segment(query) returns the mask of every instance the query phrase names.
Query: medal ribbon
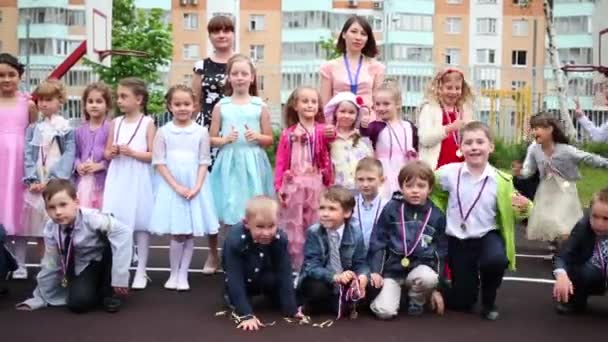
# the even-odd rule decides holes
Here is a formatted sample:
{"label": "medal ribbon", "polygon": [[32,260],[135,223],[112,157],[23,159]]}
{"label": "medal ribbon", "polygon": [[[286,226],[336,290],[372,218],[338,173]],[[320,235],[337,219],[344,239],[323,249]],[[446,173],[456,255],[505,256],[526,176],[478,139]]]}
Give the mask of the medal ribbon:
{"label": "medal ribbon", "polygon": [[308,141],[310,152],[311,163],[314,168],[315,164],[314,162],[315,160],[315,149],[316,145],[315,136],[315,131],[316,127],[314,125],[312,135],[300,122],[299,124],[300,126],[304,131],[308,139]]}
{"label": "medal ribbon", "polygon": [[403,243],[403,248],[405,257],[411,255],[420,242],[424,231],[429,221],[432,210],[432,208],[428,209],[424,219],[423,223],[420,227],[416,238],[414,243],[408,252],[407,245],[407,240],[405,220],[405,214],[404,210],[405,204],[402,204],[400,210],[400,220],[402,233]]}
{"label": "medal ribbon", "polygon": [[[59,228],[57,232],[57,236],[58,242],[57,240],[60,256],[61,265],[63,276],[63,281],[67,280],[68,264],[73,251],[73,246],[74,236],[71,237],[69,246],[67,246],[67,252],[64,257],[64,249],[63,242],[61,234],[61,228]],[[75,232],[72,228],[72,234]]]}
{"label": "medal ribbon", "polygon": [[342,312],[343,310],[342,306],[350,302],[355,306],[354,311],[356,308],[356,303],[362,299],[359,280],[356,275],[355,278],[351,281],[349,285],[345,285],[339,284],[339,303],[337,318],[335,319],[339,320],[342,316]]}
{"label": "medal ribbon", "polygon": [[460,185],[462,169],[462,165],[459,169],[458,174],[456,192],[458,206],[461,218],[463,223],[467,220],[471,213],[474,207],[476,206],[487,183],[489,176],[485,177],[481,188],[468,211],[467,211],[466,215],[463,214],[463,210],[460,195]]}
{"label": "medal ribbon", "polygon": [[356,96],[358,88],[358,83],[361,67],[362,67],[363,55],[360,56],[355,76],[353,81],[353,79],[352,74],[350,68],[349,62],[346,55],[345,53],[343,56],[345,66],[349,80],[351,93],[355,94]]}
{"label": "medal ribbon", "polygon": [[[130,145],[130,144],[134,138],[138,131],[140,127],[144,117],[144,114],[141,114],[141,115],[136,128],[134,132],[130,138],[126,145]],[[117,129],[117,131],[114,143],[116,145],[118,141],[122,124],[123,124],[124,118],[124,116],[121,120]]]}
{"label": "medal ribbon", "polygon": [[[457,148],[460,148],[460,135],[458,131],[456,130],[451,133],[452,136],[454,141],[457,146]],[[448,113],[442,105],[442,110],[443,114],[447,119],[449,123],[450,124],[451,124],[456,121],[455,120],[453,121]],[[461,115],[459,111],[455,106],[455,118],[456,120],[461,117]]]}
{"label": "medal ribbon", "polygon": [[389,160],[391,160],[392,156],[392,140],[393,136],[394,136],[397,142],[397,144],[399,148],[404,155],[406,154],[407,136],[406,128],[404,127],[402,123],[400,124],[404,134],[404,143],[403,148],[396,133],[390,124],[391,123],[386,123],[389,130]]}
{"label": "medal ribbon", "polygon": [[600,265],[601,271],[604,279],[605,285],[608,284],[608,266],[605,261],[605,257],[602,252],[601,243],[601,241],[597,241],[595,246],[598,254]]}

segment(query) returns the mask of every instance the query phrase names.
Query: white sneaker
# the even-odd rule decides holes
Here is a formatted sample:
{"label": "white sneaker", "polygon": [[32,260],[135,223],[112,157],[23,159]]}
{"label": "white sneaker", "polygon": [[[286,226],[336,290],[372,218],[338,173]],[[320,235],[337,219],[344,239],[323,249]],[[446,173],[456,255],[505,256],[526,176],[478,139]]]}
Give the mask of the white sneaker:
{"label": "white sneaker", "polygon": [[177,288],[176,286],[177,291],[189,291],[190,289],[189,283],[188,280],[188,273],[184,273],[186,274],[180,274],[178,277],[177,284]]}
{"label": "white sneaker", "polygon": [[19,266],[19,268],[13,272],[12,277],[13,279],[18,280],[23,280],[28,279],[28,272],[26,267],[24,266]]}
{"label": "white sneaker", "polygon": [[144,274],[145,275],[138,275],[136,274],[133,280],[133,282],[131,286],[131,289],[136,290],[142,290],[146,288],[149,280],[148,276]]}
{"label": "white sneaker", "polygon": [[177,277],[171,276],[169,278],[164,285],[164,288],[170,290],[177,290]]}

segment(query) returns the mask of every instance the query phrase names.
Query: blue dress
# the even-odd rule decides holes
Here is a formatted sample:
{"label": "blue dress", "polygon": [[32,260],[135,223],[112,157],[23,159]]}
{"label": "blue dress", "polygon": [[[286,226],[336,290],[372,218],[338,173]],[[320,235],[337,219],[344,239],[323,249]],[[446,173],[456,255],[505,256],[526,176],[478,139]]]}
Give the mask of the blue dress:
{"label": "blue dress", "polygon": [[257,132],[261,131],[260,121],[263,103],[259,97],[252,97],[250,103],[242,105],[234,104],[229,96],[219,101],[221,120],[220,135],[227,136],[233,128],[239,132],[238,141],[222,146],[219,150],[211,175],[212,189],[219,219],[225,224],[230,225],[236,224],[244,218],[246,203],[252,196],[263,195],[273,196],[274,192],[272,168],[264,149],[255,143],[248,143],[244,137],[245,125]]}
{"label": "blue dress", "polygon": [[[194,198],[187,200],[179,194],[157,173],[156,178],[157,185],[150,225],[150,232],[155,234],[188,235],[201,236],[209,234],[217,234],[219,225],[214,206],[209,181],[209,175],[206,176],[204,184],[200,191]],[[179,127],[170,122],[158,130],[154,141],[152,165],[166,165],[175,180],[181,185],[189,189],[193,189],[196,185],[199,165],[210,165],[210,142],[207,129],[193,122],[189,127]]]}

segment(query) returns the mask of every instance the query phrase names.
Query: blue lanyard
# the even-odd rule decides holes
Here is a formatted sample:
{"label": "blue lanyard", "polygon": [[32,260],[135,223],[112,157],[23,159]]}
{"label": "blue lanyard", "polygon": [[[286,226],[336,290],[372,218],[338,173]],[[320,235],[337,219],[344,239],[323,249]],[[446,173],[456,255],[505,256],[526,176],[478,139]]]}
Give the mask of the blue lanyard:
{"label": "blue lanyard", "polygon": [[345,67],[346,68],[350,84],[350,92],[356,95],[357,94],[358,84],[359,77],[361,68],[362,67],[363,55],[360,56],[354,80],[353,79],[348,60],[346,54],[343,55]]}

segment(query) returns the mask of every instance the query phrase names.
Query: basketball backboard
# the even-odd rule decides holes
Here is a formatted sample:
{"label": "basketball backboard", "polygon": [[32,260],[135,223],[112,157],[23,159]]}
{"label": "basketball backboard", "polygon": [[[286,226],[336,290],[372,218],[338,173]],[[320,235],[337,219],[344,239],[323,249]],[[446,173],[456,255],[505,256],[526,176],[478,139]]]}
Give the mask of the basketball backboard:
{"label": "basketball backboard", "polygon": [[87,48],[87,59],[93,62],[109,67],[111,64],[111,55],[102,53],[112,49],[112,0],[85,0],[85,17]]}

